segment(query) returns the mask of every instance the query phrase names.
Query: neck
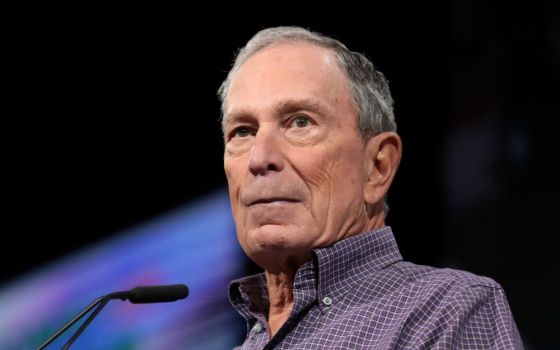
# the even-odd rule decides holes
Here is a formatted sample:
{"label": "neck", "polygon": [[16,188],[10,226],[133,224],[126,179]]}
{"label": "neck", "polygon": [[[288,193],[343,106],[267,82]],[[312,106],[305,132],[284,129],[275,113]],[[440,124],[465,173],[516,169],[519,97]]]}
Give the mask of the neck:
{"label": "neck", "polygon": [[[294,255],[287,259],[283,259],[277,256],[267,256],[268,263],[265,267],[265,272],[269,299],[268,326],[270,337],[274,336],[290,316],[293,306],[294,299],[293,292],[294,279],[299,267],[311,258],[310,252],[297,258]],[[372,215],[363,231],[367,231],[384,226],[384,216],[381,212],[381,215]]]}
{"label": "neck", "polygon": [[266,276],[269,299],[269,309],[268,318],[269,332],[271,337],[275,335],[288,318],[293,308],[293,287],[295,275],[297,268],[295,270],[276,272],[272,272],[266,271]]}

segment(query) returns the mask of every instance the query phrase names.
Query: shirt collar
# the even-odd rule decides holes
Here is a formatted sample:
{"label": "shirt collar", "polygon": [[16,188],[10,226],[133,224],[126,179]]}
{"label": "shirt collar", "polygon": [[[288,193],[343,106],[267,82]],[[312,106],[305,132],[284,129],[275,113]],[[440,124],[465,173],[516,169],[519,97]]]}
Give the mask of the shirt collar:
{"label": "shirt collar", "polygon": [[[368,276],[402,259],[392,231],[388,225],[384,227],[356,235],[339,241],[328,247],[314,249],[313,259],[305,264],[298,270],[294,282],[294,309],[302,309],[306,307],[312,302],[319,300],[319,304],[322,309],[335,303],[339,300],[358,283]],[[265,317],[268,312],[268,296],[265,273],[261,273],[232,281],[229,290],[230,302],[246,320]],[[328,303],[323,302],[328,299]]]}
{"label": "shirt collar", "polygon": [[388,225],[384,227],[356,235],[340,241],[328,247],[314,249],[315,261],[318,273],[317,298],[322,301],[327,296],[334,304],[344,295],[367,277],[388,266],[402,259],[392,231]]}

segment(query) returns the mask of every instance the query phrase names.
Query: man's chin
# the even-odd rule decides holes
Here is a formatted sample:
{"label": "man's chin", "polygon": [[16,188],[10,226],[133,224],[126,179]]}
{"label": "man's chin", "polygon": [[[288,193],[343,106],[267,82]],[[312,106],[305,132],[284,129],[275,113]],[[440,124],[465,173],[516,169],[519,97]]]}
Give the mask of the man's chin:
{"label": "man's chin", "polygon": [[301,231],[289,224],[273,223],[268,223],[260,225],[249,232],[249,236],[248,239],[255,243],[258,246],[282,249],[284,247],[288,249],[295,247],[297,247],[299,239],[300,241],[302,237]]}
{"label": "man's chin", "polygon": [[281,225],[268,225],[264,225],[253,231],[250,238],[255,247],[260,250],[269,251],[289,249],[294,245],[295,234]]}
{"label": "man's chin", "polygon": [[268,224],[259,227],[251,231],[248,236],[248,246],[250,251],[247,252],[254,260],[265,261],[272,259],[284,259],[290,256],[298,255],[305,256],[309,255],[312,249],[310,242],[305,240],[306,236],[292,227],[288,227],[280,225]]}

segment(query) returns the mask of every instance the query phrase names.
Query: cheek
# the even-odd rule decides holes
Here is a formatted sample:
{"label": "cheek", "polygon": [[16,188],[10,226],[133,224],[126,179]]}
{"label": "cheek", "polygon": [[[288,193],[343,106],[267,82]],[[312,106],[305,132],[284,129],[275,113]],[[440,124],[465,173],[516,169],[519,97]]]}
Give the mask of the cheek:
{"label": "cheek", "polygon": [[307,155],[302,163],[301,173],[304,177],[305,182],[312,186],[320,190],[332,193],[343,192],[347,192],[352,189],[356,188],[364,183],[364,179],[363,158],[359,150],[355,152],[348,151],[331,153],[324,155]]}
{"label": "cheek", "polygon": [[366,181],[366,175],[363,164],[364,164],[364,160],[357,155],[354,160],[346,160],[345,162],[341,162],[338,171],[336,171],[334,177],[336,175],[338,184],[335,189],[339,196],[343,197],[345,199],[345,203],[349,204],[349,202],[355,202],[361,205],[364,199],[363,194]]}
{"label": "cheek", "polygon": [[224,159],[224,170],[227,180],[231,206],[232,212],[236,220],[238,219],[239,203],[240,190],[242,178],[240,171],[240,161],[235,158],[228,158],[227,155]]}
{"label": "cheek", "polygon": [[349,150],[345,150],[345,152],[336,153],[331,155],[328,159],[323,159],[321,163],[314,163],[310,169],[315,169],[310,174],[308,182],[313,196],[313,205],[315,216],[321,216],[324,220],[328,221],[332,220],[336,221],[344,219],[348,212],[354,211],[361,206],[364,200],[363,192],[365,183],[365,173],[363,165],[363,156],[359,151]]}
{"label": "cheek", "polygon": [[314,192],[328,190],[333,182],[335,170],[337,166],[336,161],[331,157],[327,157],[323,154],[305,154],[298,163],[300,166],[294,165],[296,172],[298,172],[302,179],[308,186],[312,193]]}
{"label": "cheek", "polygon": [[230,156],[226,154],[224,157],[224,170],[230,191],[230,193],[236,188],[238,187],[243,175],[246,171],[246,162],[245,157],[236,156]]}

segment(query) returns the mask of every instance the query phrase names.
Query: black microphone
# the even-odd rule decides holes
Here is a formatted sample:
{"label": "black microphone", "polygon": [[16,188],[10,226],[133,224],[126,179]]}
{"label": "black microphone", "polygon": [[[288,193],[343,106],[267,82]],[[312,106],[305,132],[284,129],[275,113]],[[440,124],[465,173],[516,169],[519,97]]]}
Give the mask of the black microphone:
{"label": "black microphone", "polygon": [[136,304],[141,303],[148,303],[171,302],[186,298],[190,292],[185,284],[176,284],[174,285],[144,286],[138,286],[131,290],[111,293],[96,299],[81,312],[62,327],[41,345],[36,350],[42,350],[51,343],[70,327],[95,307],[98,306],[89,316],[80,327],[67,342],[62,349],[67,350],[71,345],[85,329],[101,310],[110,300],[115,299],[128,300],[132,303]]}
{"label": "black microphone", "polygon": [[132,303],[136,304],[141,303],[148,303],[171,302],[186,298],[188,295],[188,289],[186,285],[180,284],[174,284],[176,285],[153,286],[139,286],[129,291],[130,293],[128,300]]}

